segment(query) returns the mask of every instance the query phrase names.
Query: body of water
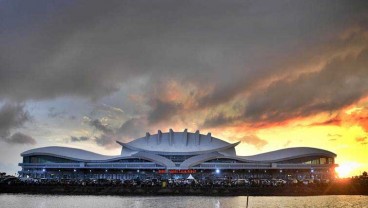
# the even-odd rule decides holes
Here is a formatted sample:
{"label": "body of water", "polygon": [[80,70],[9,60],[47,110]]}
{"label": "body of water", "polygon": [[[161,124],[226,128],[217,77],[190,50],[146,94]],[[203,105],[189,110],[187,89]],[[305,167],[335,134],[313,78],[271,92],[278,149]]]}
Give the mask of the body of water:
{"label": "body of water", "polygon": [[[229,197],[213,197],[191,196],[184,196],[162,197],[158,196],[150,197],[114,196],[67,196],[45,195],[4,194],[0,194],[0,207],[5,208],[69,208],[77,207],[94,208],[109,208],[115,207],[144,208],[157,207],[161,208],[186,207],[200,207],[198,208],[218,207],[231,208],[246,207],[247,196]],[[272,208],[277,207],[283,208],[290,207],[302,208],[309,207],[330,207],[336,208],[345,207],[368,208],[368,196],[343,196],[319,196],[297,197],[249,197],[249,207],[252,208],[268,207]]]}

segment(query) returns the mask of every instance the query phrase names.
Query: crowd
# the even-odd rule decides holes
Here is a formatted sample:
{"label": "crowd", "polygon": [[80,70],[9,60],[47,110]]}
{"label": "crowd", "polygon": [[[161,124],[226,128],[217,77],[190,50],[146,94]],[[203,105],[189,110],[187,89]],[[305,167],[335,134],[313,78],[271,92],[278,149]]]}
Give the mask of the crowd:
{"label": "crowd", "polygon": [[68,194],[84,194],[123,195],[128,194],[137,195],[146,194],[150,195],[161,194],[173,195],[178,194],[186,195],[190,194],[197,195],[241,195],[245,193],[251,193],[256,196],[261,196],[268,195],[273,196],[278,195],[287,196],[292,195],[299,196],[332,194],[333,195],[345,195],[349,194],[362,195],[368,194],[368,178],[367,174],[360,176],[346,179],[326,180],[318,180],[306,179],[302,180],[292,179],[287,180],[279,179],[262,179],[252,178],[244,179],[222,178],[210,178],[198,179],[191,177],[176,179],[150,178],[139,178],[123,180],[117,179],[62,179],[32,178],[24,178],[5,175],[6,174],[0,174],[0,193],[15,193]]}
{"label": "crowd", "polygon": [[277,186],[296,185],[301,184],[305,185],[316,184],[322,184],[329,183],[329,180],[305,180],[299,181],[295,179],[286,180],[280,179],[242,179],[220,178],[216,178],[212,179],[208,178],[202,180],[190,179],[163,179],[153,178],[141,179],[139,178],[126,180],[114,179],[50,179],[42,178],[38,179],[30,178],[19,178],[12,176],[5,176],[0,179],[0,184],[5,184],[9,185],[16,184],[45,185],[59,185],[92,186],[111,186],[134,187],[169,187],[167,188],[174,187],[245,187],[256,186],[260,187]]}
{"label": "crowd", "polygon": [[[319,180],[321,179],[302,179],[304,180],[290,179],[286,180],[282,179],[264,179],[250,178],[246,179],[220,178],[214,178],[196,179],[192,177],[190,178],[171,179],[151,178],[140,179],[140,178],[123,180],[117,179],[59,179],[37,178],[24,178],[7,175],[0,171],[0,185],[26,184],[33,185],[60,185],[83,186],[110,186],[133,187],[163,187],[161,188],[172,187],[262,187],[279,186],[302,185],[311,185],[328,184],[332,182],[327,179]],[[368,175],[366,171],[360,176],[343,179],[339,179],[333,182],[338,184],[348,183],[353,184],[368,185]]]}

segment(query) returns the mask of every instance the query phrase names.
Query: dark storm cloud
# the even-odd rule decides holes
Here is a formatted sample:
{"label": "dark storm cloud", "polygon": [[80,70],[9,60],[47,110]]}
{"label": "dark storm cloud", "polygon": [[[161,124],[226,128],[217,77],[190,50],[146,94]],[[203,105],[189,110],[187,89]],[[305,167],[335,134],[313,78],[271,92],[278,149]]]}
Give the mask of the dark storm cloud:
{"label": "dark storm cloud", "polygon": [[120,146],[116,143],[117,138],[115,134],[110,134],[102,133],[101,135],[92,137],[82,136],[70,136],[70,138],[64,140],[67,142],[75,142],[73,143],[82,142],[91,142],[103,147],[107,149],[110,149],[115,148]]}
{"label": "dark storm cloud", "polygon": [[334,10],[329,2],[290,2],[234,1],[230,2],[218,1],[205,2],[191,1],[110,1],[106,2],[96,1],[46,1],[28,2],[12,0],[1,2],[0,19],[1,36],[0,41],[0,85],[1,91],[0,96],[18,100],[55,98],[59,96],[70,95],[97,98],[118,90],[121,83],[131,78],[144,75],[151,76],[153,80],[165,81],[168,76],[183,81],[190,81],[199,85],[217,83],[213,93],[201,101],[204,105],[212,105],[233,97],[256,80],[269,75],[269,70],[262,66],[261,56],[271,62],[275,59],[275,51],[282,50],[288,51],[307,39],[309,43],[317,40],[311,40],[310,33],[321,34],[327,26],[332,30],[352,21],[351,12],[359,13],[360,6],[350,2],[347,6],[344,1],[334,2]]}
{"label": "dark storm cloud", "polygon": [[[117,138],[116,131],[117,130],[108,127],[108,125],[104,125],[99,119],[89,120],[89,125],[93,127],[102,132],[103,133],[99,136],[95,136],[94,140],[93,140],[97,145],[102,146],[108,149],[118,147],[118,145],[116,143]],[[81,141],[86,141],[84,137],[80,137],[76,139],[78,139]]]}
{"label": "dark storm cloud", "polygon": [[[184,116],[185,112],[209,108],[229,102],[238,96],[246,94],[249,98],[244,114],[234,117],[229,117],[224,114],[213,115],[205,121],[204,126],[211,127],[224,125],[237,121],[254,121],[267,119],[271,122],[325,110],[333,110],[322,101],[306,106],[302,106],[308,99],[321,99],[322,93],[317,94],[315,98],[311,94],[311,85],[331,88],[313,75],[304,75],[298,79],[303,83],[299,87],[295,81],[278,81],[262,92],[255,88],[278,75],[284,75],[299,69],[286,66],[290,63],[297,63],[305,57],[307,61],[318,55],[310,52],[314,47],[330,41],[331,34],[338,34],[352,24],[361,20],[367,8],[367,1],[302,1],[298,2],[282,1],[191,1],[67,1],[40,1],[32,2],[12,0],[0,2],[0,90],[0,100],[7,99],[22,101],[48,99],[64,96],[73,96],[97,99],[118,91],[125,82],[148,76],[145,87],[140,90],[140,94],[146,96],[144,105],[151,108],[136,116],[140,116],[146,121],[140,121],[148,130],[154,123],[167,122],[174,116]],[[178,102],[159,99],[160,93],[148,93],[159,83],[163,83],[174,79],[179,85],[192,84],[198,91],[203,90],[207,92],[193,98],[196,104],[183,111],[184,105]],[[340,107],[347,103],[357,99],[362,91],[346,91],[342,97],[347,102],[339,102],[333,98],[326,103]],[[138,130],[123,130],[111,130],[97,121],[92,126],[107,134],[129,132],[125,135],[136,135]],[[291,96],[302,95],[301,99],[292,100],[285,95],[296,86]],[[135,121],[128,121],[127,125],[134,125]],[[303,87],[307,88],[306,94],[302,91]],[[302,80],[309,80],[316,83],[310,83]],[[314,52],[320,52],[318,47]],[[291,113],[285,113],[289,108]]]}
{"label": "dark storm cloud", "polygon": [[100,136],[96,136],[94,141],[97,145],[102,146],[108,149],[113,148],[119,147],[121,146],[116,143],[116,141],[127,142],[132,140],[132,139],[141,137],[145,132],[148,128],[147,124],[146,119],[138,118],[131,118],[127,120],[119,127],[121,128],[111,129],[105,130]]}
{"label": "dark storm cloud", "polygon": [[116,143],[117,139],[115,135],[103,134],[101,136],[97,137],[95,137],[95,141],[97,145],[104,147],[108,149],[120,147],[120,145]]}
{"label": "dark storm cloud", "polygon": [[10,130],[15,129],[23,126],[25,122],[32,120],[29,114],[25,109],[24,111],[24,105],[20,104],[15,104],[5,103],[0,109],[0,137],[6,137],[10,135]]}
{"label": "dark storm cloud", "polygon": [[224,113],[219,113],[219,114],[205,119],[202,125],[200,125],[204,128],[213,128],[229,124],[233,123],[235,121],[240,119],[240,117],[236,116],[232,116],[232,117],[224,115],[226,114]]}
{"label": "dark storm cloud", "polygon": [[5,139],[6,142],[12,144],[28,144],[35,145],[37,143],[35,139],[28,135],[22,134],[24,133],[17,132],[10,136],[9,138]]}
{"label": "dark storm cloud", "polygon": [[67,141],[74,142],[80,142],[89,141],[95,143],[99,146],[106,147],[104,148],[110,149],[119,147],[120,145],[117,144],[116,141],[127,142],[134,138],[137,138],[143,135],[148,128],[147,124],[146,119],[138,118],[130,118],[123,123],[119,128],[110,128],[106,125],[103,125],[100,120],[96,119],[87,121],[89,125],[101,131],[101,135],[92,137],[81,136],[79,137],[75,136],[71,136]]}
{"label": "dark storm cloud", "polygon": [[151,102],[152,109],[148,115],[148,121],[153,124],[158,123],[164,121],[169,121],[169,119],[177,114],[181,110],[183,110],[183,106],[179,103],[165,102],[160,100],[156,100]]}
{"label": "dark storm cloud", "polygon": [[[289,119],[297,118],[301,118],[323,112],[335,112],[356,102],[368,95],[368,39],[363,40],[363,50],[357,53],[342,57],[337,57],[332,59],[319,71],[301,74],[293,79],[283,79],[273,82],[267,87],[251,91],[244,106],[243,113],[231,117],[221,112],[214,116],[209,117],[204,120],[203,127],[214,127],[226,124],[231,124],[238,121],[252,123],[253,126],[260,126],[271,123],[280,123]],[[335,125],[341,125],[342,121],[338,115],[327,120],[310,124],[310,126]],[[363,36],[368,31],[365,30],[358,36]]]}
{"label": "dark storm cloud", "polygon": [[[91,58],[80,60],[75,63],[83,54],[88,56],[83,49],[68,47],[73,36],[78,32],[88,30],[94,27],[101,18],[114,9],[115,4],[97,4],[91,1],[78,3],[70,1],[56,2],[58,1],[38,1],[33,3],[20,1],[1,1],[0,17],[1,21],[0,26],[1,35],[0,46],[1,61],[0,68],[0,82],[2,83],[0,97],[7,97],[17,100],[52,98],[62,95],[70,95],[93,96],[112,91],[116,86],[107,84],[108,78],[100,70],[101,74],[88,64],[98,64],[95,66],[103,69],[101,65],[96,63],[91,63]],[[85,63],[80,66],[80,62]]]}
{"label": "dark storm cloud", "polygon": [[[274,83],[265,90],[254,92],[249,98],[249,102],[245,110],[244,117],[250,120],[257,121],[274,121],[285,120],[289,118],[308,116],[317,113],[334,111],[340,109],[349,105],[368,95],[368,48],[360,53],[357,57],[353,56],[349,56],[345,58],[336,58],[326,65],[322,70],[318,72],[301,75],[296,79],[291,81],[281,81]],[[336,122],[335,120],[330,122]]]}
{"label": "dark storm cloud", "polygon": [[106,125],[102,124],[100,120],[98,119],[93,119],[95,120],[91,120],[89,123],[89,125],[96,128],[97,130],[101,131],[106,134],[110,134],[113,133],[113,130],[111,129]]}
{"label": "dark storm cloud", "polygon": [[149,130],[146,120],[143,118],[131,118],[124,122],[118,130],[117,132],[119,136],[119,138],[127,139],[137,138],[142,136],[146,133],[145,132]]}
{"label": "dark storm cloud", "polygon": [[15,130],[21,127],[27,122],[31,120],[31,116],[29,114],[25,109],[24,111],[24,105],[22,104],[16,104],[6,103],[1,107],[0,112],[0,140],[4,141],[11,144],[36,144],[36,140],[33,138],[29,136],[22,133],[18,132],[11,134],[13,130]]}

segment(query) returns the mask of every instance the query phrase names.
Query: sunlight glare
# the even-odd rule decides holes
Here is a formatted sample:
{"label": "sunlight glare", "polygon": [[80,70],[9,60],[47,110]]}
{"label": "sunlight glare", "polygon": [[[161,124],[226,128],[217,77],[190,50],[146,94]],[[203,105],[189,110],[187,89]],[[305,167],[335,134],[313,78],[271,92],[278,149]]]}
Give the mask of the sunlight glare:
{"label": "sunlight glare", "polygon": [[351,175],[352,172],[359,167],[359,164],[355,162],[349,162],[340,164],[338,165],[340,166],[335,168],[335,169],[340,179],[341,178],[345,178]]}

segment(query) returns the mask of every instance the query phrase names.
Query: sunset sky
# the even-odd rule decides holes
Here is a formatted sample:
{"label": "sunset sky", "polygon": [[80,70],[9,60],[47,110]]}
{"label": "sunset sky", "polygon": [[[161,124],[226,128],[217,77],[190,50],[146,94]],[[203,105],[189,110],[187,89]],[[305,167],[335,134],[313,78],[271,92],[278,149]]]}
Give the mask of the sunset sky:
{"label": "sunset sky", "polygon": [[199,130],[204,134],[211,132],[213,136],[232,143],[242,141],[236,148],[238,155],[250,155],[283,148],[304,146],[326,149],[337,154],[336,162],[340,165],[340,177],[359,175],[364,171],[368,171],[368,1],[328,1],[313,0],[303,1],[176,1],[124,0],[114,1],[38,0],[32,1],[0,0],[0,170],[13,174],[19,170],[20,153],[28,149],[45,146],[64,146],[80,148],[103,154],[114,155],[120,154],[121,147],[115,141],[127,142],[158,130],[167,131]]}

